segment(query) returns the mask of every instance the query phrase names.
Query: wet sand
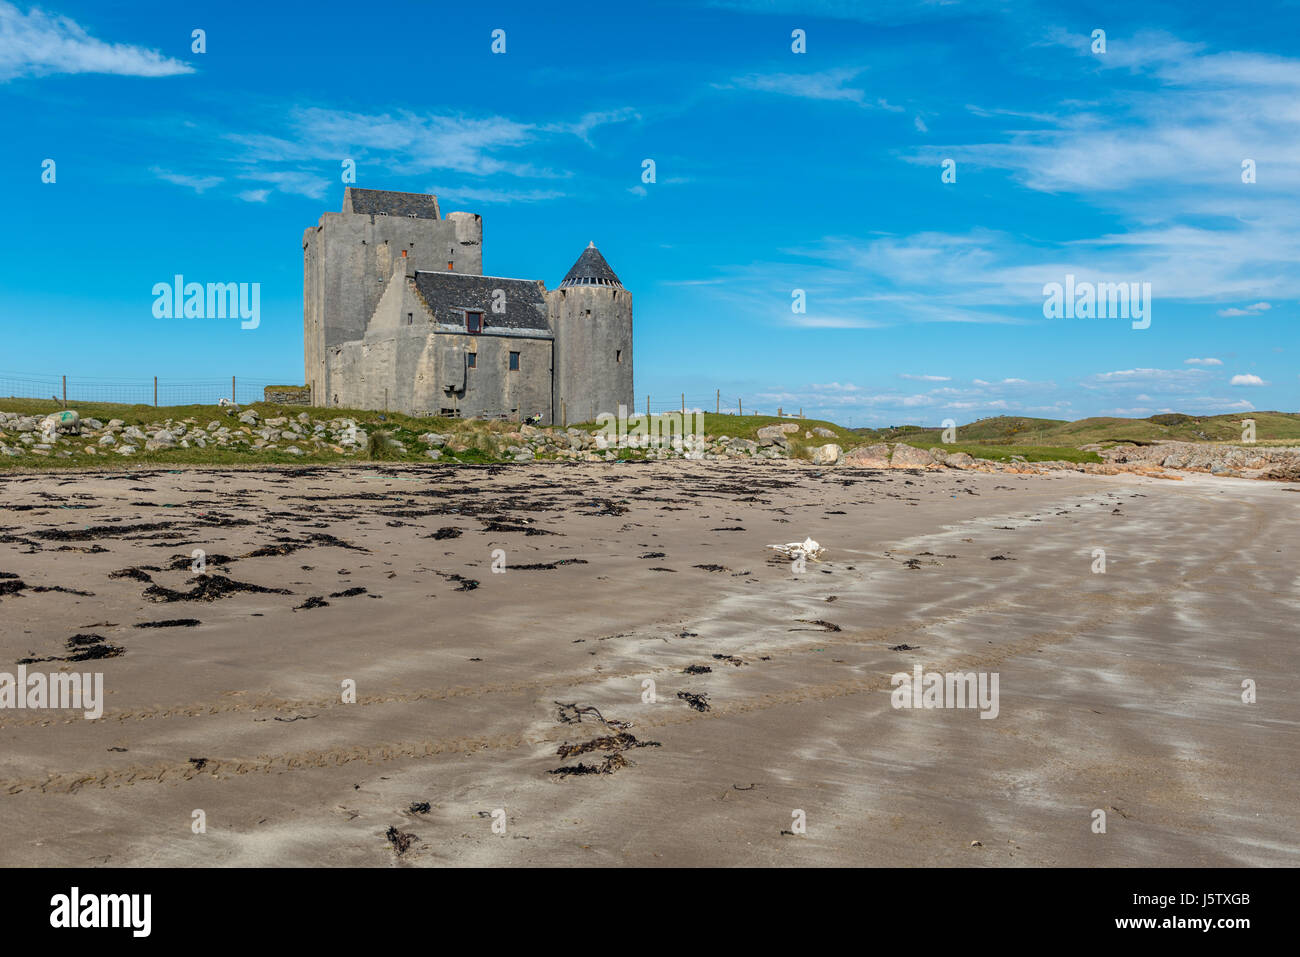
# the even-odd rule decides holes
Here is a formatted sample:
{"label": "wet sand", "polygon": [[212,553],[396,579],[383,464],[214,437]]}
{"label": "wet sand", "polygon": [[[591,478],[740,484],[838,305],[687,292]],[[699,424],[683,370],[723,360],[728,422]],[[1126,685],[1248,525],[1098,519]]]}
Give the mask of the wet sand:
{"label": "wet sand", "polygon": [[[105,716],[86,721],[78,711],[0,710],[0,865],[1300,865],[1300,494],[1283,485],[1188,475],[1183,482],[1135,477],[816,469],[792,464],[659,463],[480,467],[163,470],[0,477],[0,671],[14,672],[20,659],[63,659],[87,648],[110,649],[91,661],[36,661],[27,668],[105,674]],[[974,709],[895,710],[889,676],[918,665],[1000,675],[998,716],[984,721]],[[763,546],[813,537],[827,548],[824,561],[799,574]],[[209,561],[206,580],[189,571],[194,548]],[[1241,702],[1242,680],[1259,685],[1255,704]],[[141,623],[198,619],[198,624],[139,629]],[[341,701],[341,682],[356,681],[356,703]],[[1094,809],[1107,814],[1106,834],[1092,834]],[[1106,573],[1093,573],[1095,548],[1106,549]],[[791,833],[796,809],[806,813],[806,833]],[[193,834],[194,810],[202,810],[207,833]],[[656,701],[643,703],[643,681],[654,681]]]}

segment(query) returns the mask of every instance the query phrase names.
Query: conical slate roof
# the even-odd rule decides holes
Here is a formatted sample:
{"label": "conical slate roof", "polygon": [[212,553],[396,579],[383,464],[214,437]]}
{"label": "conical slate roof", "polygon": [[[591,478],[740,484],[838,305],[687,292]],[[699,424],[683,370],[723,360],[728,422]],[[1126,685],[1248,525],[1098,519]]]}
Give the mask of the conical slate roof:
{"label": "conical slate roof", "polygon": [[592,242],[583,252],[560,284],[560,288],[596,285],[624,288],[618,277]]}

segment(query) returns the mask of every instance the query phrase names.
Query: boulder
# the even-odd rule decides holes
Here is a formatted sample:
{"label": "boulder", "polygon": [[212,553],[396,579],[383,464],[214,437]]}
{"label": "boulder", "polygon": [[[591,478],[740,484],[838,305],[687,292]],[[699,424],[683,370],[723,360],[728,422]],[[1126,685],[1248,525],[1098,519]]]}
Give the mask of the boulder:
{"label": "boulder", "polygon": [[975,461],[969,454],[961,452],[946,454],[943,464],[950,468],[966,469],[972,467]]}
{"label": "boulder", "polygon": [[162,429],[153,434],[146,442],[145,447],[146,451],[152,451],[170,449],[176,446],[176,440],[172,433],[164,429]]}
{"label": "boulder", "polygon": [[884,468],[889,466],[889,447],[882,443],[860,446],[848,451],[843,458],[843,463],[850,466],[870,468]]}
{"label": "boulder", "polygon": [[834,465],[839,462],[841,455],[841,448],[836,444],[831,443],[819,447],[814,450],[812,460],[814,465]]}
{"label": "boulder", "polygon": [[897,468],[922,468],[934,464],[934,459],[928,451],[916,448],[903,443],[898,443],[894,449],[890,461],[891,466]]}

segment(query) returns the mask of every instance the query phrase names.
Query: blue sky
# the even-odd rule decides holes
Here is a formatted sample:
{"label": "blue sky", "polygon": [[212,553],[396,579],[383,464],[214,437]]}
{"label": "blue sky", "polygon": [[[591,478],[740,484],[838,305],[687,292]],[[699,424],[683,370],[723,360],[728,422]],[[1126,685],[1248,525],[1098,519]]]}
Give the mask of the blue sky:
{"label": "blue sky", "polygon": [[[8,228],[0,231],[0,373],[302,381],[301,232],[342,203],[341,161],[355,159],[358,186],[438,193],[442,208],[483,214],[485,273],[557,282],[591,239],[634,293],[636,394],[660,407],[742,397],[747,410],[798,409],[854,425],[927,424],[1001,414],[1070,417],[1300,409],[1296,307],[1300,286],[1300,9],[1296,4],[940,2],[538,4],[314,3],[308,17],[276,4],[109,4],[55,0],[37,7],[0,1],[0,100]],[[180,272],[190,281],[261,283],[261,326],[243,331],[238,321],[155,319],[151,288]],[[1090,282],[1151,283],[1151,327],[1116,318],[1044,318],[1044,286],[1071,276]],[[506,53],[491,53],[492,30],[505,30]],[[192,30],[206,31],[206,53],[192,52]],[[806,31],[806,53],[791,51],[793,30]],[[643,159],[655,160],[655,183],[642,183]],[[42,183],[43,160],[55,160],[55,183]],[[792,311],[794,289],[806,293],[806,312]],[[956,182],[942,182],[943,161],[955,162]],[[1242,182],[1245,159],[1255,162],[1255,183]],[[1105,30],[1106,52],[1092,51],[1097,30]]]}

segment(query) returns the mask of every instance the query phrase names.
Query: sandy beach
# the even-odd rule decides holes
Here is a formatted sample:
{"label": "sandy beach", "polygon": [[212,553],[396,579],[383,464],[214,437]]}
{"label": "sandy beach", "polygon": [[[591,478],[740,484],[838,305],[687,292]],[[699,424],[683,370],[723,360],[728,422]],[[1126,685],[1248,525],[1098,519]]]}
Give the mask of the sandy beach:
{"label": "sandy beach", "polygon": [[[1044,476],[813,467],[795,464],[665,462],[640,464],[141,470],[0,476],[0,670],[103,672],[105,699],[98,721],[71,710],[0,710],[0,865],[380,866],[503,865],[1207,866],[1300,864],[1300,709],[1295,621],[1300,594],[1300,486],[1188,475],[1181,481],[1065,473]],[[893,708],[891,675],[923,671],[997,674],[1000,698],[995,719],[969,708]],[[827,550],[801,573],[765,546],[809,537]],[[1257,701],[1242,702],[1245,680],[1256,682]]]}

